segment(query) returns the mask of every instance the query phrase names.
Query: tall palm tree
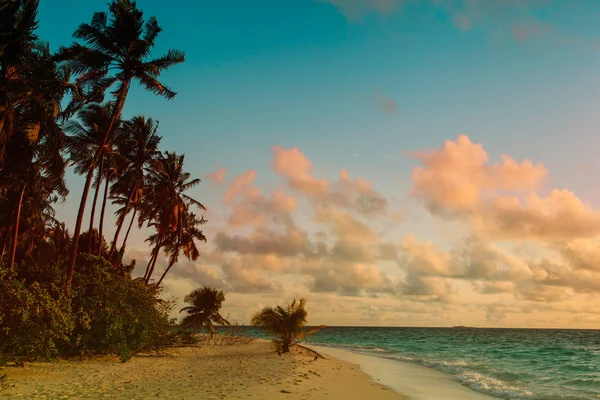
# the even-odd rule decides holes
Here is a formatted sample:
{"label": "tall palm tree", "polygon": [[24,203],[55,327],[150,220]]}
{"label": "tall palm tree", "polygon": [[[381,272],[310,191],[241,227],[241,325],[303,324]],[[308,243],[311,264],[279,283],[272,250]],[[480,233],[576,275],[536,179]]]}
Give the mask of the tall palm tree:
{"label": "tall palm tree", "polygon": [[[129,141],[126,132],[122,129],[118,129],[110,142],[105,145],[105,153],[103,159],[104,166],[103,170],[104,174],[103,177],[105,181],[103,199],[101,207],[100,218],[98,229],[98,234],[100,239],[100,243],[104,243],[104,224],[105,212],[109,194],[109,190],[111,186],[111,182],[115,181],[120,175],[127,174],[129,164],[129,160],[120,153],[123,143]],[[96,253],[99,257],[102,253],[102,246],[99,246]]]}
{"label": "tall palm tree", "polygon": [[181,324],[182,328],[187,329],[201,329],[205,327],[209,329],[210,335],[209,340],[214,338],[216,334],[215,325],[231,325],[219,312],[225,299],[223,291],[205,286],[204,287],[193,291],[184,298],[185,302],[192,305],[182,308],[180,311],[188,314],[182,319]]}
{"label": "tall palm tree", "polygon": [[[123,205],[122,209],[118,211],[117,225],[108,258],[111,259],[116,250],[118,238],[128,213],[133,209],[133,213],[127,234],[130,230],[143,195],[147,170],[152,167],[159,153],[158,148],[161,138],[157,133],[158,125],[153,119],[139,116],[123,123],[124,140],[120,141],[117,146],[120,154],[127,162],[127,167],[118,177],[112,189],[117,204]],[[124,248],[128,234],[121,247]]]}
{"label": "tall palm tree", "polygon": [[[184,52],[169,50],[166,55],[155,59],[150,58],[157,36],[162,31],[155,17],[151,17],[144,21],[143,12],[138,9],[135,0],[113,0],[109,5],[109,12],[98,12],[94,14],[90,24],[81,24],[74,34],[75,38],[81,40],[83,44],[76,42],[68,48],[62,48],[57,57],[67,63],[78,76],[77,81],[87,92],[90,98],[100,102],[106,91],[116,85],[114,92],[115,103],[110,120],[104,136],[104,143],[108,142],[114,134],[114,128],[121,115],[132,81],[136,80],[146,89],[158,95],[171,99],[177,94],[158,81],[161,72],[184,61]],[[80,233],[89,190],[93,177],[93,170],[103,155],[103,146],[94,155],[91,167],[87,174],[75,226],[70,261],[67,273],[69,283],[74,271]]]}
{"label": "tall palm tree", "polygon": [[[4,234],[2,248],[6,249],[7,239],[10,243],[10,267],[14,266],[19,237],[22,231],[21,223],[22,219],[38,223],[45,217],[52,203],[57,199],[54,194],[62,198],[68,193],[64,180],[65,164],[62,154],[65,136],[59,121],[67,115],[60,105],[67,94],[77,98],[78,89],[69,82],[70,78],[69,71],[58,66],[51,58],[49,47],[46,43],[39,43],[31,48],[27,56],[21,59],[28,66],[20,68],[22,75],[18,78],[23,90],[28,90],[27,96],[20,98],[9,92],[7,95],[12,108],[2,116],[9,119],[11,133],[4,144],[4,164],[0,169],[0,209],[8,212],[9,217],[6,226],[10,226],[10,235]],[[24,206],[37,203],[37,208]],[[15,80],[11,84],[14,89]]]}
{"label": "tall palm tree", "polygon": [[199,251],[196,245],[196,241],[202,241],[206,242],[206,238],[203,233],[199,228],[202,225],[207,222],[202,216],[199,220],[196,215],[192,213],[187,213],[181,220],[181,229],[169,232],[165,241],[165,246],[169,255],[169,263],[166,269],[157,283],[157,287],[161,284],[166,275],[177,261],[181,251],[189,259],[195,261],[199,256]]}
{"label": "tall palm tree", "polygon": [[[60,110],[54,118],[70,115],[72,109],[81,103],[82,97],[77,87],[69,82],[69,79],[60,79],[68,76],[65,68],[57,68],[55,61],[51,59],[48,44],[40,42],[35,32],[38,26],[37,15],[39,0],[2,0],[0,4],[0,163],[0,170],[6,165],[7,146],[11,137],[19,130],[26,128],[33,143],[37,139],[40,127],[38,121],[23,118],[21,112],[25,109],[41,109],[46,107],[50,110]],[[64,111],[60,106],[60,101],[56,103],[57,84],[64,90],[71,90],[71,103]],[[23,122],[28,123],[24,127]]]}
{"label": "tall palm tree", "polygon": [[167,152],[158,157],[155,163],[155,167],[150,170],[147,177],[147,186],[151,192],[142,210],[141,219],[151,221],[149,225],[155,227],[155,233],[147,240],[155,244],[146,270],[145,279],[149,283],[161,249],[164,245],[166,236],[170,232],[182,231],[184,219],[193,205],[205,211],[205,207],[201,203],[184,193],[200,183],[200,179],[192,179],[190,174],[183,170],[184,155]]}
{"label": "tall palm tree", "polygon": [[273,341],[277,346],[278,353],[285,353],[289,352],[292,346],[304,347],[298,344],[326,326],[322,325],[314,328],[306,328],[307,322],[307,312],[305,308],[306,302],[306,298],[302,298],[298,301],[294,300],[286,306],[266,307],[254,314],[251,320],[252,326],[264,328],[270,333],[279,337]]}
{"label": "tall palm tree", "polygon": [[[116,210],[115,214],[117,217],[116,221],[118,230],[124,221],[125,216],[124,215],[125,210],[129,205],[133,211],[133,214],[130,220],[127,231],[120,248],[118,252],[111,246],[112,253],[109,251],[107,259],[112,261],[114,266],[118,266],[122,258],[129,235],[138,214],[138,210],[143,201],[142,192],[143,194],[143,189],[138,190],[131,200],[128,194],[127,197],[121,193],[117,193],[113,188],[111,196],[113,205],[122,206]],[[141,229],[145,221],[138,217],[138,225]],[[114,188],[116,184],[112,184]]]}
{"label": "tall palm tree", "polygon": [[0,169],[5,165],[6,146],[15,129],[17,106],[27,102],[29,83],[26,77],[32,66],[28,61],[31,52],[38,38],[34,32],[38,25],[36,18],[39,0],[16,0],[14,1],[4,1],[0,3],[0,35],[2,39],[0,63]]}
{"label": "tall palm tree", "polygon": [[[99,243],[103,243],[104,237],[104,233],[103,233],[105,213],[109,191],[110,184],[111,180],[114,180],[117,174],[117,164],[114,158],[114,153],[111,159],[107,160],[108,164],[108,168],[105,169],[104,178],[105,182],[103,198],[100,215],[100,219],[98,227],[99,237]],[[102,247],[100,244],[96,250],[96,254],[99,258],[102,252]]]}
{"label": "tall palm tree", "polygon": [[[78,174],[84,174],[93,173],[97,169],[95,188],[95,193],[93,199],[88,232],[92,232],[94,226],[94,222],[96,207],[101,185],[105,175],[104,167],[107,154],[113,146],[113,140],[105,142],[105,133],[111,122],[111,117],[115,106],[111,103],[100,104],[93,103],[87,105],[78,112],[78,119],[68,121],[64,127],[69,136],[67,140],[67,148],[71,164],[75,166],[75,172]],[[94,161],[94,156],[102,148],[102,158],[98,166]],[[92,235],[89,235],[87,252],[92,252]]]}

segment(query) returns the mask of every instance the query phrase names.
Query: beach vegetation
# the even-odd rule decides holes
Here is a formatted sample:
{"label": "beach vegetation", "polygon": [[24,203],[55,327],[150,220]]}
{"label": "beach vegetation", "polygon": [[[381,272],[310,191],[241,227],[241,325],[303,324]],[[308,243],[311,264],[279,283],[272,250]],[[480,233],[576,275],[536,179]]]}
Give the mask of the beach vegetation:
{"label": "beach vegetation", "polygon": [[182,308],[180,311],[186,313],[181,322],[181,328],[189,330],[200,330],[206,328],[209,332],[209,339],[214,341],[217,333],[216,326],[230,326],[230,322],[219,313],[225,298],[223,291],[205,286],[193,291],[185,297],[185,302],[191,305]]}
{"label": "beach vegetation", "polygon": [[142,11],[138,9],[135,1],[127,0],[116,0],[109,3],[109,12],[96,12],[90,23],[82,23],[74,33],[75,43],[67,47],[61,47],[55,57],[60,60],[77,75],[76,83],[85,90],[87,99],[96,102],[102,101],[107,91],[114,87],[112,94],[114,102],[110,109],[106,127],[102,129],[101,146],[91,153],[73,235],[73,239],[68,270],[69,282],[74,272],[81,230],[88,196],[95,171],[102,166],[102,161],[109,148],[108,146],[119,130],[119,123],[132,83],[138,82],[144,89],[170,100],[177,94],[158,80],[161,73],[175,65],[184,62],[185,54],[178,50],[170,50],[163,56],[152,58],[152,52],[157,38],[162,30],[156,18],[152,17],[145,19]]}
{"label": "beach vegetation", "polygon": [[310,350],[299,344],[326,326],[323,325],[315,327],[308,327],[308,313],[305,307],[306,303],[306,299],[302,297],[299,301],[295,299],[290,303],[284,306],[279,305],[275,307],[266,307],[254,314],[251,320],[251,325],[262,328],[272,335],[276,336],[273,342],[278,353],[287,353],[295,346]]}
{"label": "beach vegetation", "polygon": [[[202,231],[204,206],[188,192],[201,182],[187,172],[184,164],[185,156],[160,149],[159,123],[150,117],[139,115],[124,120],[123,113],[131,86],[135,84],[170,101],[177,94],[161,81],[161,73],[183,62],[185,58],[183,51],[169,50],[158,56],[153,54],[162,29],[155,17],[145,16],[134,0],[111,0],[106,11],[98,12],[74,31],[75,42],[54,52],[37,34],[39,0],[0,0],[0,151],[0,355],[11,362],[115,354],[124,362],[134,354],[145,351],[161,352],[165,347],[191,343],[197,340],[170,317],[174,304],[161,296],[161,283],[177,264],[181,255],[193,261],[200,256],[199,243],[207,241]],[[69,168],[85,178],[73,228],[57,218],[55,207],[69,197],[69,189],[65,177]],[[124,261],[130,232],[134,224],[139,229],[148,229],[148,241],[152,248],[143,278],[135,275],[136,260]],[[153,278],[158,258],[164,255],[168,264],[157,282]],[[208,320],[216,324],[225,321],[217,310]],[[109,238],[106,232],[114,221],[115,231]],[[108,212],[116,208],[113,219]]]}
{"label": "beach vegetation", "polygon": [[[133,354],[147,350],[150,343],[160,343],[161,339],[171,334],[174,324],[169,315],[173,304],[161,299],[159,295],[160,289],[154,286],[149,286],[117,270],[105,259],[86,254],[79,254],[77,263],[79,271],[74,277],[72,289],[68,294],[62,289],[65,279],[64,270],[66,262],[58,265],[44,265],[45,274],[37,275],[33,265],[21,264],[17,275],[10,280],[1,279],[0,288],[4,294],[0,306],[0,352],[9,359],[44,360],[60,357],[75,357],[83,358],[96,355],[115,354],[125,361]],[[0,274],[6,275],[9,270],[5,267],[0,267]]]}

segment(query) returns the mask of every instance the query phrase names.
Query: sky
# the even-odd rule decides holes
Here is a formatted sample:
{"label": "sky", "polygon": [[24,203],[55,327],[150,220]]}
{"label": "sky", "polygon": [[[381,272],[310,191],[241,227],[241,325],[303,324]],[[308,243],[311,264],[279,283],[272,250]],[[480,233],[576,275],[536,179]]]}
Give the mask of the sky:
{"label": "sky", "polygon": [[[600,86],[600,2],[593,0],[262,0],[182,1],[138,0],[146,16],[155,15],[164,30],[157,40],[156,55],[173,48],[186,51],[186,63],[164,73],[161,79],[179,94],[170,102],[134,87],[127,101],[123,117],[145,115],[160,121],[161,149],[185,153],[186,170],[204,181],[190,193],[207,207],[205,231],[208,238],[197,261],[181,260],[165,279],[164,295],[182,301],[184,294],[204,284],[225,290],[225,315],[244,324],[255,310],[303,296],[307,297],[310,323],[335,325],[541,327],[597,328],[600,324],[600,208],[599,170]],[[72,43],[71,35],[79,23],[90,21],[94,11],[106,11],[106,0],[41,0],[39,36],[54,48]],[[84,179],[69,172],[70,198],[56,209],[72,230]],[[145,240],[150,231],[134,231],[126,257],[137,259],[138,275],[150,256]]]}

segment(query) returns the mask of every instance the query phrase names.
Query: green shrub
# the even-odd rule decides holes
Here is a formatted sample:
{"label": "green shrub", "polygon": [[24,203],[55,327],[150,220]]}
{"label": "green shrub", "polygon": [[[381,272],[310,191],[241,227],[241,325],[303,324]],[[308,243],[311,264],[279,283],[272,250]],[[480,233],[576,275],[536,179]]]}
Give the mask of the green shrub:
{"label": "green shrub", "polygon": [[73,282],[73,309],[76,321],[70,351],[82,356],[93,354],[118,354],[123,361],[129,359],[131,354],[140,351],[147,343],[169,331],[169,320],[168,315],[170,308],[159,299],[157,290],[116,270],[112,265],[103,259],[87,255],[79,255]]}
{"label": "green shrub", "polygon": [[149,349],[155,350],[171,343],[175,324],[168,317],[173,305],[160,299],[158,290],[121,272],[102,258],[82,254],[78,258],[71,288],[67,296],[64,286],[64,273],[66,269],[63,264],[42,266],[18,265],[16,276],[10,281],[6,279],[7,269],[0,264],[0,353],[12,358],[23,357],[30,359],[49,359],[59,356],[89,356],[105,354],[117,354],[123,363],[130,359],[132,354]]}
{"label": "green shrub", "polygon": [[50,282],[45,283],[37,282],[28,283],[22,279],[14,278],[10,281],[6,279],[7,269],[0,265],[0,330],[0,352],[9,358],[20,356],[30,359],[47,359],[56,357],[59,353],[59,349],[69,342],[74,323],[70,305],[70,298],[64,294],[64,290]]}

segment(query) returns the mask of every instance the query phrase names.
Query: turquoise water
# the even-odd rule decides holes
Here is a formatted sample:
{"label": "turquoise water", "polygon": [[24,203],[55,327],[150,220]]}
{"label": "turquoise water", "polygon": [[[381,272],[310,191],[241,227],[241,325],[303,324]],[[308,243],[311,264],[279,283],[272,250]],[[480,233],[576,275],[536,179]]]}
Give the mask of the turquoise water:
{"label": "turquoise water", "polygon": [[456,381],[476,391],[504,399],[569,400],[600,399],[600,331],[586,330],[481,329],[449,328],[377,328],[329,327],[310,338],[310,344],[340,348],[369,355],[426,366],[452,375]]}

